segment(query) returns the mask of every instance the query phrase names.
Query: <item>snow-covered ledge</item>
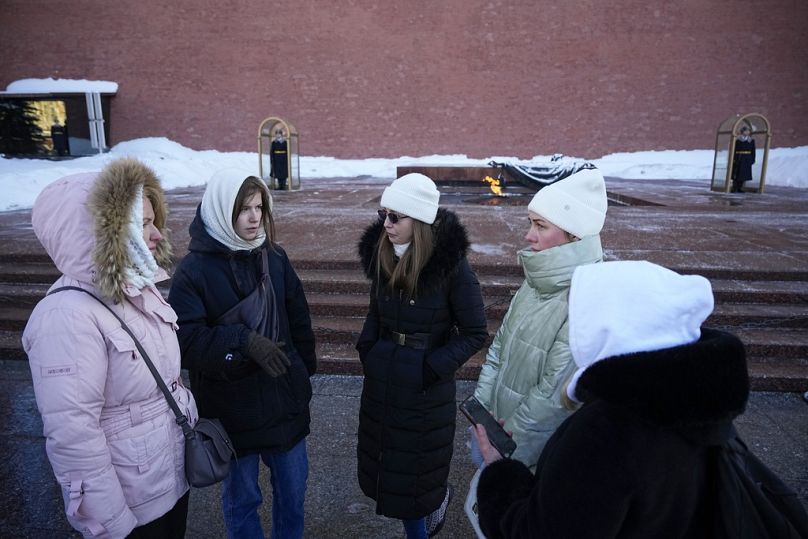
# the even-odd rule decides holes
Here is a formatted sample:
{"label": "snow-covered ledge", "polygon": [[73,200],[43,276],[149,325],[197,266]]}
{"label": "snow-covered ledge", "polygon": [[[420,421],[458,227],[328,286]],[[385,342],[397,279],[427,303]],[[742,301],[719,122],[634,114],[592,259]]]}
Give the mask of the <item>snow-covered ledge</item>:
{"label": "snow-covered ledge", "polygon": [[0,94],[46,94],[85,93],[116,94],[118,89],[118,83],[109,81],[62,79],[45,78],[47,79],[23,79],[12,82],[7,87],[5,92],[0,92]]}

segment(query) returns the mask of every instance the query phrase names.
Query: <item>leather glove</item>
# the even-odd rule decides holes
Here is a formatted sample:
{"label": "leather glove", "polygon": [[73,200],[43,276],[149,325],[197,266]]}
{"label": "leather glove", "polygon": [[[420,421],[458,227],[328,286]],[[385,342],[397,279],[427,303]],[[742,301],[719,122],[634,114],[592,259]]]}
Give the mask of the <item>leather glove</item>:
{"label": "leather glove", "polygon": [[255,332],[251,332],[247,344],[246,356],[256,363],[270,376],[274,378],[287,373],[287,368],[291,363],[278,344],[283,345],[283,343],[276,343],[269,339]]}

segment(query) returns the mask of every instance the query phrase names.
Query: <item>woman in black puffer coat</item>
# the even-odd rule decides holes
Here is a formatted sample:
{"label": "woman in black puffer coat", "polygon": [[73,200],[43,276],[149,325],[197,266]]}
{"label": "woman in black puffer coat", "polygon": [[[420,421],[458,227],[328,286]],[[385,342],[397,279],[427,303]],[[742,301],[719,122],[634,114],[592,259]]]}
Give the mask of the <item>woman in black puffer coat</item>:
{"label": "woman in black puffer coat", "polygon": [[316,371],[315,344],[309,310],[302,284],[283,249],[274,242],[271,196],[264,182],[246,170],[228,169],[216,173],[208,182],[203,199],[190,228],[189,253],[177,267],[168,299],[177,313],[183,366],[189,369],[192,389],[203,417],[220,418],[238,453],[222,488],[223,515],[229,538],[263,536],[258,508],[263,498],[259,481],[259,460],[270,468],[272,492],[272,537],[296,538],[303,536],[305,491],[308,474],[308,460],[305,440],[310,431],[309,404],[313,393],[309,379]]}
{"label": "woman in black puffer coat", "polygon": [[385,190],[381,200],[380,220],[366,229],[359,243],[359,252],[363,268],[372,281],[369,311],[357,344],[365,375],[361,402],[358,441],[358,478],[363,492],[375,500],[377,513],[402,520],[409,538],[436,534],[443,522],[450,495],[447,481],[454,440],[456,408],[455,371],[483,346],[487,336],[486,321],[479,283],[465,256],[469,244],[465,230],[454,213],[438,207],[439,193],[431,179],[419,174],[409,174],[397,180]]}

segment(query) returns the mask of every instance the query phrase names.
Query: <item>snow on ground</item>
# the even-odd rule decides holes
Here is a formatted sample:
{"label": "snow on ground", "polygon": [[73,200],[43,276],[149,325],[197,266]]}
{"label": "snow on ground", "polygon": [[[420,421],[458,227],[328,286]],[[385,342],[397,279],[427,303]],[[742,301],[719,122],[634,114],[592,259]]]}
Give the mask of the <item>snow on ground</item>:
{"label": "snow on ground", "polygon": [[[0,211],[30,208],[39,192],[48,184],[63,176],[83,172],[100,170],[107,162],[122,157],[136,157],[154,169],[166,189],[206,184],[213,171],[228,167],[241,167],[258,171],[258,154],[251,152],[221,152],[213,150],[195,151],[165,138],[144,138],[118,143],[107,153],[67,160],[54,161],[43,159],[0,159]],[[711,149],[687,151],[653,151],[611,154],[592,161],[607,177],[656,180],[664,179],[704,181],[707,186],[711,177],[714,153]],[[518,163],[529,165],[547,164],[552,156],[536,156],[527,161],[507,157],[495,156],[485,159],[471,159],[463,155],[435,155],[418,157],[403,157],[392,159],[339,159],[321,156],[300,156],[300,178],[335,178],[364,176],[389,180],[395,177],[397,165],[485,165],[490,161]],[[808,188],[808,146],[795,148],[775,148],[770,151],[766,184]]]}
{"label": "snow on ground", "polygon": [[[144,138],[119,143],[106,154],[59,161],[40,159],[7,159],[0,157],[0,211],[30,208],[39,192],[52,181],[70,174],[100,170],[109,161],[124,156],[138,158],[154,169],[166,189],[203,185],[214,171],[228,167],[241,167],[258,171],[258,153],[242,152],[194,151],[165,138]],[[687,151],[651,151],[613,154],[591,161],[608,177],[630,179],[703,181],[708,185],[711,177],[714,155],[713,149]],[[360,159],[350,160],[319,156],[300,156],[300,178],[347,178],[363,176],[388,180],[395,177],[396,167],[404,165],[485,165],[491,161],[537,165],[548,164],[552,155],[538,155],[526,161],[510,157],[495,156],[485,159],[471,159],[463,155],[435,155],[419,157],[402,157],[395,159]],[[794,148],[778,148],[770,150],[766,184],[808,188],[808,146]],[[61,79],[18,79],[7,86],[6,93],[96,92],[117,93],[118,83],[108,81]]]}

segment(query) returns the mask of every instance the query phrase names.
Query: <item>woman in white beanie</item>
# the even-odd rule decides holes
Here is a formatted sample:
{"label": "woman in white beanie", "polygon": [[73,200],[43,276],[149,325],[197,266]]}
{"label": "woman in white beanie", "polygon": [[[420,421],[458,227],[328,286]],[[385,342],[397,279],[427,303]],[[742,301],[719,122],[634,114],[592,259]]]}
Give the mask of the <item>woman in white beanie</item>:
{"label": "woman in white beanie", "polygon": [[[534,467],[545,443],[554,430],[572,411],[563,404],[563,387],[574,371],[568,343],[568,295],[570,280],[576,267],[601,261],[603,256],[599,233],[604,223],[607,207],[605,184],[602,174],[597,169],[585,169],[541,189],[528,205],[529,228],[525,238],[530,246],[517,254],[525,275],[525,280],[515,295],[488,351],[473,395],[496,417],[505,421],[504,426],[512,435],[517,446],[512,458]],[[472,458],[478,466],[482,463],[472,436]]]}
{"label": "woman in white beanie", "polygon": [[184,366],[188,369],[201,416],[221,419],[239,456],[231,464],[229,476],[223,481],[222,496],[223,516],[229,538],[264,537],[258,512],[263,498],[259,481],[259,460],[270,469],[272,490],[272,538],[302,538],[304,529],[304,502],[308,472],[306,437],[310,431],[309,403],[313,392],[309,379],[316,371],[315,345],[309,310],[302,284],[283,249],[275,243],[271,196],[265,183],[248,170],[227,169],[216,172],[208,183],[196,216],[189,228],[190,238],[189,251],[177,268],[168,299],[178,314],[179,334]]}
{"label": "woman in white beanie", "polygon": [[[568,537],[601,539],[621,537],[718,538],[808,537],[808,517],[793,492],[751,455],[733,429],[733,419],[743,412],[750,391],[743,343],[732,334],[700,327],[713,310],[713,294],[709,280],[697,275],[684,276],[645,261],[619,261],[578,267],[573,275],[569,300],[570,342],[576,375],[566,392],[584,405],[557,429],[543,450],[534,475],[519,461],[504,459],[487,442],[484,428],[476,431],[486,462],[477,490],[480,524],[488,539],[511,537]],[[739,459],[754,464],[765,491],[742,481],[736,465]]]}
{"label": "woman in white beanie", "polygon": [[372,280],[369,310],[357,345],[364,372],[358,438],[358,479],[363,492],[376,501],[376,513],[402,520],[408,538],[434,536],[442,527],[451,493],[448,478],[455,427],[456,403],[455,372],[482,347],[487,336],[486,321],[479,283],[466,258],[469,243],[466,232],[453,212],[439,207],[439,193],[433,181],[421,174],[408,174],[394,181],[382,194],[378,220],[366,229],[359,243],[359,254],[365,273]]}

